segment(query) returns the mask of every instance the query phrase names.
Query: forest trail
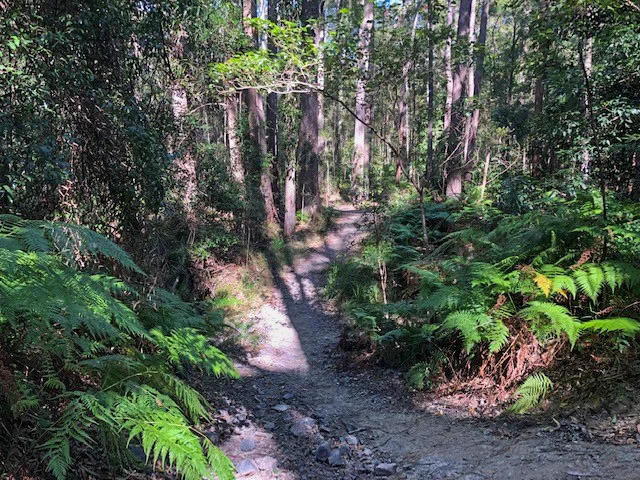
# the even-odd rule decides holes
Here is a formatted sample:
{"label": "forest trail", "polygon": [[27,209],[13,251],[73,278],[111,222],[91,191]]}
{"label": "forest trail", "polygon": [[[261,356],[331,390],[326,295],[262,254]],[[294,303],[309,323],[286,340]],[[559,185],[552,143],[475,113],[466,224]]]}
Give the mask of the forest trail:
{"label": "forest trail", "polygon": [[[337,369],[339,355],[336,351],[342,328],[341,320],[330,311],[321,294],[327,265],[339,255],[347,252],[362,235],[363,213],[348,207],[340,207],[336,228],[317,244],[313,244],[282,274],[274,269],[275,283],[273,296],[252,319],[263,336],[259,352],[244,359],[235,359],[243,379],[229,385],[224,394],[229,406],[222,414],[233,431],[221,446],[238,467],[238,478],[265,479],[364,479],[384,477],[402,479],[640,479],[640,450],[635,446],[617,446],[586,441],[581,433],[548,425],[527,426],[500,418],[493,420],[460,419],[417,411],[392,373]],[[324,459],[328,453],[334,466]]]}

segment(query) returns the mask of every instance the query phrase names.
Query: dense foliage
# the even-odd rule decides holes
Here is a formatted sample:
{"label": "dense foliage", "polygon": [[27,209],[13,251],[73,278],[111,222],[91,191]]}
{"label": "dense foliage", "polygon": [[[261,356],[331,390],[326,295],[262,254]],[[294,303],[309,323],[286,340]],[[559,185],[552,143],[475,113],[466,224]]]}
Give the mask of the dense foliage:
{"label": "dense foliage", "polygon": [[[209,343],[207,336],[220,323],[219,312],[204,314],[167,291],[157,288],[145,291],[110,274],[103,265],[143,274],[127,254],[102,236],[84,228],[60,223],[29,221],[7,215],[0,217],[0,276],[0,378],[3,394],[0,398],[1,421],[8,435],[1,447],[7,463],[3,467],[12,475],[19,476],[28,450],[40,451],[47,469],[60,479],[65,478],[77,456],[78,446],[82,444],[103,451],[105,462],[121,467],[133,464],[135,459],[127,447],[139,443],[151,465],[175,469],[186,478],[197,479],[215,472],[221,478],[233,478],[231,464],[210,440],[196,429],[196,425],[211,414],[203,397],[177,375],[188,366],[215,375],[235,375],[234,369],[222,352]],[[25,443],[21,440],[26,432],[32,440]]]}
{"label": "dense foliage", "polygon": [[334,267],[330,276],[329,293],[346,301],[355,326],[372,337],[381,358],[390,364],[409,368],[410,383],[420,388],[461,372],[469,378],[490,377],[500,389],[515,386],[535,369],[549,366],[553,356],[562,348],[581,349],[585,344],[604,343],[614,350],[636,348],[635,338],[640,330],[640,312],[637,301],[640,290],[640,271],[638,267],[640,211],[636,202],[610,200],[608,223],[602,221],[602,199],[595,190],[582,190],[567,196],[557,186],[532,184],[538,188],[546,187],[537,198],[528,195],[527,213],[518,213],[520,205],[498,208],[489,199],[479,203],[431,203],[426,209],[430,238],[427,248],[421,241],[420,207],[401,204],[377,217],[373,235],[366,242],[360,255]]}

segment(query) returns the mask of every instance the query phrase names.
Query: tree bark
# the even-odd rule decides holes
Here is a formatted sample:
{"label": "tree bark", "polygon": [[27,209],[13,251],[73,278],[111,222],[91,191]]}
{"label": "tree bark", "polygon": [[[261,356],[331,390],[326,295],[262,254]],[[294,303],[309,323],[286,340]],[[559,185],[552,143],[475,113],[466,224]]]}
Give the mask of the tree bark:
{"label": "tree bark", "polygon": [[[173,116],[178,126],[178,135],[170,141],[170,149],[175,153],[180,149],[180,145],[184,142],[185,148],[177,156],[175,164],[176,168],[175,179],[177,185],[189,232],[187,244],[192,245],[195,239],[196,222],[195,207],[195,202],[197,190],[196,165],[196,159],[189,145],[185,140],[184,124],[189,110],[187,91],[178,79],[174,79],[171,91],[171,103]],[[180,60],[184,55],[186,31],[181,27],[173,41],[173,55]]]}
{"label": "tree bark", "polygon": [[[544,97],[544,86],[545,68],[548,46],[548,42],[545,38],[538,47],[542,51],[543,65],[538,67],[538,71],[536,75],[534,90],[534,117],[538,122],[542,116]],[[535,176],[541,176],[543,171],[542,164],[542,150],[538,144],[533,144],[531,162],[532,174]],[[540,15],[543,16],[547,7],[547,0],[541,0]]]}
{"label": "tree bark", "polygon": [[[301,173],[302,186],[299,193],[300,199],[300,205],[304,212],[311,217],[315,215],[320,205],[320,171],[319,166],[324,154],[324,140],[321,135],[324,122],[324,106],[317,92],[300,93],[301,118],[299,130],[298,147],[298,156]],[[320,48],[324,38],[324,27],[322,23],[324,16],[324,2],[320,0],[303,0],[302,5],[302,12],[301,19],[303,24],[312,27],[311,33],[316,47]],[[324,81],[322,69],[315,81]]]}
{"label": "tree bark", "polygon": [[[265,161],[268,157],[268,149],[266,137],[266,122],[264,104],[264,99],[256,89],[251,88],[246,90],[244,96],[248,111],[249,129],[249,136],[253,149],[257,156],[257,161],[260,174],[260,191],[263,201],[265,222],[268,229],[278,224],[278,217],[273,195],[272,181],[270,173],[270,165],[264,165]],[[255,0],[243,0],[243,15],[245,19],[256,17],[256,5]],[[244,25],[245,34],[249,36],[257,46],[258,43],[257,32],[249,23],[245,22]]]}
{"label": "tree bark", "polygon": [[284,219],[283,232],[285,237],[290,237],[295,232],[296,222],[296,168],[295,159],[288,155],[285,172],[285,184],[284,188],[285,192],[284,205]]}
{"label": "tree bark", "polygon": [[427,105],[427,163],[425,169],[423,183],[423,190],[429,183],[433,171],[434,151],[434,115],[435,111],[434,104],[434,97],[435,93],[434,82],[434,32],[434,23],[433,0],[429,2],[428,20],[429,35],[428,42],[428,68],[427,91],[428,96]]}
{"label": "tree bark", "polygon": [[443,124],[444,134],[444,138],[447,139],[449,135],[450,131],[452,113],[453,97],[453,79],[452,56],[453,28],[453,24],[455,13],[455,0],[448,0],[447,7],[447,26],[449,30],[445,46],[444,59],[446,82],[446,93],[444,119]]}
{"label": "tree bark", "polygon": [[230,161],[230,170],[231,176],[236,183],[243,185],[245,180],[244,168],[242,164],[241,148],[238,133],[238,98],[236,94],[230,94],[225,97],[224,102],[226,130],[226,138]]}
{"label": "tree bark", "polygon": [[398,110],[396,120],[396,127],[398,134],[398,151],[403,153],[403,156],[396,159],[395,181],[399,182],[402,176],[403,170],[401,162],[409,160],[409,116],[408,107],[410,90],[409,77],[414,66],[414,45],[417,26],[419,18],[419,11],[415,11],[411,29],[410,55],[403,66],[402,79],[403,81],[398,106]]}
{"label": "tree bark", "polygon": [[[588,37],[585,42],[583,51],[584,59],[584,68],[585,74],[589,80],[591,79],[593,56],[593,37]],[[581,168],[584,175],[588,175],[590,170],[590,153],[587,139],[585,139],[582,157],[582,163]],[[585,92],[584,101],[585,109],[584,116],[588,123],[589,121],[589,97]]]}
{"label": "tree bark", "polygon": [[370,141],[365,123],[369,124],[371,120],[371,107],[367,92],[367,85],[370,73],[370,59],[374,21],[374,5],[373,0],[360,0],[363,7],[363,15],[359,30],[359,39],[357,64],[359,72],[359,76],[356,82],[355,105],[355,112],[356,116],[354,132],[354,151],[351,184],[352,189],[356,197],[361,196],[365,186],[365,172],[367,171],[370,159]]}
{"label": "tree bark", "polygon": [[[483,0],[481,10],[481,16],[479,33],[477,41],[474,47],[475,51],[475,65],[473,71],[473,76],[470,76],[469,88],[470,92],[469,98],[473,101],[474,97],[476,102],[481,92],[482,81],[484,70],[485,47],[486,41],[488,17],[490,5],[490,0]],[[465,149],[464,153],[465,177],[472,171],[474,162],[473,158],[479,124],[480,110],[476,103],[471,117],[466,126],[465,133]]]}
{"label": "tree bark", "polygon": [[[458,62],[453,79],[451,124],[448,139],[448,146],[447,171],[445,191],[446,196],[450,198],[459,198],[462,192],[463,174],[465,116],[464,111],[464,102],[468,89],[468,79],[470,70],[469,57],[465,55],[465,58]],[[457,35],[458,41],[467,41],[472,38],[475,20],[475,0],[461,0],[458,18]]]}
{"label": "tree bark", "polygon": [[[279,94],[271,92],[267,94],[266,101],[266,124],[267,148],[271,162],[271,168],[276,172],[278,171],[279,159],[278,126]],[[266,16],[269,21],[274,23],[278,23],[278,0],[268,0],[266,12],[262,11],[262,16]],[[279,181],[273,182],[274,196],[274,201],[282,198],[280,188]],[[275,53],[277,49],[271,40],[267,38],[265,47]],[[264,6],[264,0],[262,0],[262,9]],[[276,204],[280,203],[276,201]]]}

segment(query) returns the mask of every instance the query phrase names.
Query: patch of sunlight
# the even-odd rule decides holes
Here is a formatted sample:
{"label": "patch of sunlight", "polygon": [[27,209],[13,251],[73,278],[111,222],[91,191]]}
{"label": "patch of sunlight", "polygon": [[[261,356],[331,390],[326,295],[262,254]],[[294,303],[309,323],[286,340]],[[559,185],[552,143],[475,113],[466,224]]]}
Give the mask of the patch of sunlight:
{"label": "patch of sunlight", "polygon": [[249,357],[247,365],[238,366],[239,373],[244,376],[255,376],[259,371],[276,372],[296,372],[305,375],[309,370],[309,364],[296,331],[287,315],[269,305],[264,305],[258,314],[260,319],[256,326],[258,332],[262,339],[259,346],[259,352]]}

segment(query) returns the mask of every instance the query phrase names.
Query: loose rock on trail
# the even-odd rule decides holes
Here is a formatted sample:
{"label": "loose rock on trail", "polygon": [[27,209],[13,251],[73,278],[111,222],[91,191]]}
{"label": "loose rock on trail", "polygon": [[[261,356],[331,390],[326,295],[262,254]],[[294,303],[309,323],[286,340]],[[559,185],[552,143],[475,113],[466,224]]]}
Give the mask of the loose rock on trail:
{"label": "loose rock on trail", "polygon": [[242,378],[230,385],[224,395],[229,407],[221,414],[232,430],[221,447],[236,465],[238,478],[257,479],[367,479],[382,478],[405,479],[543,479],[547,480],[592,479],[640,479],[640,449],[636,446],[615,446],[567,436],[548,425],[527,426],[499,418],[491,420],[461,419],[418,411],[397,384],[393,374],[338,370],[336,349],[342,329],[341,319],[330,311],[321,294],[326,268],[338,255],[346,253],[362,236],[363,213],[348,207],[340,207],[336,228],[319,243],[312,244],[282,274],[274,270],[275,282],[272,298],[255,315],[254,321],[263,338],[259,351],[236,363]]}

